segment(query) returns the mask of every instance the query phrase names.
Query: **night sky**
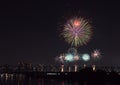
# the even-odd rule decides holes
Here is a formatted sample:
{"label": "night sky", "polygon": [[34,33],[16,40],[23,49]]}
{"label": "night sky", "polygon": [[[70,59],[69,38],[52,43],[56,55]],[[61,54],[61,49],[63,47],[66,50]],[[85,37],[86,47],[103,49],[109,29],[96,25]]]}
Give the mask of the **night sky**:
{"label": "night sky", "polygon": [[104,2],[94,1],[88,0],[90,1],[80,0],[65,0],[55,1],[47,0],[49,1],[33,2],[11,2],[13,1],[6,2],[2,2],[0,8],[0,60],[0,64],[17,64],[18,61],[30,62],[34,64],[42,63],[45,64],[54,64],[56,63],[54,59],[57,56],[61,53],[65,53],[71,46],[65,42],[63,38],[60,35],[62,27],[61,25],[64,25],[64,22],[69,18],[73,16],[78,15],[86,18],[90,20],[92,24],[93,28],[93,35],[91,41],[86,45],[78,48],[78,52],[81,53],[90,53],[95,49],[100,49],[102,57],[101,60],[98,61],[100,65],[116,65],[114,66],[120,65],[120,7],[119,2],[105,1]]}

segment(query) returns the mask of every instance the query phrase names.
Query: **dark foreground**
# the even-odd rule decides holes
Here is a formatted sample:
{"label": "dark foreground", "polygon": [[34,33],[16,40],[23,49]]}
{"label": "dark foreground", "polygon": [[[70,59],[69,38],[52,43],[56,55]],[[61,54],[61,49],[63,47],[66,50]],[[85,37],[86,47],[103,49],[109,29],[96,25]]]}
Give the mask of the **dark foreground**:
{"label": "dark foreground", "polygon": [[[83,69],[78,72],[22,72],[6,73],[1,73],[1,79],[4,80],[25,80],[26,82],[26,79],[30,79],[34,80],[34,79],[38,81],[41,80],[39,81],[43,80],[41,81],[45,80],[48,81],[46,80],[51,81],[49,80],[56,81],[71,81],[80,83],[84,83],[86,82],[89,84],[82,84],[84,85],[88,85],[92,83],[93,85],[93,83],[99,85],[99,84],[106,85],[106,83],[111,83],[107,85],[113,85],[111,84],[116,85],[116,84],[120,85],[120,74],[115,72],[107,72],[100,70],[94,71],[90,69]],[[52,85],[50,84],[34,84],[37,85]],[[60,85],[64,85],[64,84],[57,84]],[[81,84],[77,84],[75,85],[79,85]],[[53,85],[58,85],[56,84],[55,84]],[[65,85],[68,85],[66,83]],[[13,83],[12,85],[14,85]],[[24,85],[23,83],[22,85]]]}
{"label": "dark foreground", "polygon": [[95,78],[93,79],[92,79],[93,77],[86,79],[84,79],[85,77],[83,79],[81,78],[76,80],[77,76],[74,80],[70,78],[70,79],[63,78],[65,77],[63,76],[62,75],[60,79],[60,77],[58,78],[51,78],[47,76],[45,77],[39,77],[41,76],[37,77],[39,78],[35,77],[26,76],[22,74],[16,74],[16,77],[14,78],[2,77],[0,80],[0,85],[120,85],[120,83],[119,83],[120,81],[115,81],[116,80],[112,81],[105,80],[101,79],[103,80],[97,80],[97,82]]}

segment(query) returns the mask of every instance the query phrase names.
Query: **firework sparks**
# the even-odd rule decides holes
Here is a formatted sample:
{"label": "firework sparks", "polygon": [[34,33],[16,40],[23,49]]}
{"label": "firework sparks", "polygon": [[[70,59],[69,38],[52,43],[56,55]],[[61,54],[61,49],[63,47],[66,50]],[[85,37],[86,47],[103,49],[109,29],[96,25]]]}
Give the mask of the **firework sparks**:
{"label": "firework sparks", "polygon": [[99,58],[101,54],[99,50],[94,50],[92,54],[91,55],[94,59]]}
{"label": "firework sparks", "polygon": [[64,30],[63,30],[62,34],[65,39],[65,41],[72,45],[73,46],[77,47],[83,45],[87,44],[90,39],[92,34],[92,29],[91,31],[92,26],[90,25],[88,21],[82,18],[78,18],[77,17],[73,18],[69,20],[68,21],[64,26]]}
{"label": "firework sparks", "polygon": [[64,55],[60,55],[60,56],[55,58],[55,60],[60,62],[63,63],[64,63],[65,60],[65,56]]}

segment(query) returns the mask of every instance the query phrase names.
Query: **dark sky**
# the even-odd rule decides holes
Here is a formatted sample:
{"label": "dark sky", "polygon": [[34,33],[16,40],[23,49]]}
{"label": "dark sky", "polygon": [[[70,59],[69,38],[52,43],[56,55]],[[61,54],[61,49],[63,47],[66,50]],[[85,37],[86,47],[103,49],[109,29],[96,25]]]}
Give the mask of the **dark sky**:
{"label": "dark sky", "polygon": [[13,1],[6,2],[2,2],[0,8],[0,60],[0,64],[15,64],[21,60],[21,61],[30,62],[34,64],[40,63],[51,64],[51,63],[55,63],[54,58],[59,55],[59,54],[67,51],[71,46],[69,45],[59,36],[60,34],[61,25],[71,16],[79,15],[89,19],[92,23],[93,27],[93,36],[90,42],[85,46],[79,47],[78,50],[81,53],[89,53],[93,51],[95,49],[100,49],[102,56],[101,60],[98,62],[102,65],[120,65],[120,7],[119,2],[106,1],[102,2],[94,1],[88,0],[90,1],[80,0],[70,0],[50,1],[52,0],[44,1],[46,0],[39,2],[28,1],[30,2],[11,2]]}

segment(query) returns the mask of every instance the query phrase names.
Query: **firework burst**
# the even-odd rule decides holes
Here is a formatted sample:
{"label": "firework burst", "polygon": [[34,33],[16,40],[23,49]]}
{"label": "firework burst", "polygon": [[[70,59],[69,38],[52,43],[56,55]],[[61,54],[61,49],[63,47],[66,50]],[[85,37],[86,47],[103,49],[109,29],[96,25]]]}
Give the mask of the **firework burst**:
{"label": "firework burst", "polygon": [[77,55],[73,57],[74,61],[78,61],[80,59],[78,55]]}
{"label": "firework burst", "polygon": [[99,50],[94,50],[92,54],[91,55],[94,59],[98,58],[102,55],[101,54]]}
{"label": "firework burst", "polygon": [[92,29],[91,31],[92,26],[90,25],[88,21],[83,18],[80,17],[80,18],[75,17],[71,19],[67,21],[67,22],[64,26],[64,28],[62,32],[63,33],[61,33],[65,40],[67,42],[73,46],[77,47],[80,46],[87,44],[90,39],[92,34]]}
{"label": "firework burst", "polygon": [[61,63],[64,63],[65,59],[65,58],[64,54],[59,55],[61,56],[55,58],[55,60]]}

